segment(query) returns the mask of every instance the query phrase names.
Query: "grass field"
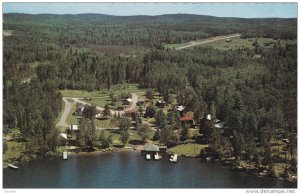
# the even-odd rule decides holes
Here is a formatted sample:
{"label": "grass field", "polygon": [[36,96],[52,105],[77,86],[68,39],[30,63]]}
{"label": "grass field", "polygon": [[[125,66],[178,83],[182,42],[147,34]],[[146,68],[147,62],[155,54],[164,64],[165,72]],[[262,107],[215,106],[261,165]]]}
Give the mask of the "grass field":
{"label": "grass field", "polygon": [[141,89],[139,89],[137,84],[118,84],[120,85],[115,85],[111,87],[111,90],[105,89],[100,90],[102,91],[91,91],[91,92],[83,90],[60,90],[63,96],[68,97],[88,98],[93,97],[108,97],[110,92],[111,91],[114,91],[115,95],[118,95],[125,92],[134,93],[141,92],[145,92],[145,90]]}
{"label": "grass field", "polygon": [[170,148],[169,151],[177,154],[184,155],[188,155],[192,156],[199,155],[201,150],[205,148],[206,147],[208,147],[208,145],[195,144],[189,143],[187,144],[183,144]]}
{"label": "grass field", "polygon": [[108,128],[112,127],[111,122],[111,120],[109,119],[96,119],[96,126],[99,127],[104,128]]}
{"label": "grass field", "polygon": [[[106,137],[110,135],[112,135],[113,144],[116,145],[122,145],[122,142],[120,140],[120,134],[118,133],[106,130],[104,130],[104,133]],[[129,131],[130,135],[128,142],[126,145],[127,146],[132,146],[134,145],[129,143],[133,140],[141,140],[141,139],[137,133],[137,131],[135,130],[130,129]],[[101,132],[99,131],[97,131],[97,136],[98,138]],[[151,134],[152,135],[155,133]]]}
{"label": "grass field", "polygon": [[103,108],[104,106],[105,108],[105,105],[110,103],[111,101],[109,97],[104,97],[100,98],[91,98],[91,100],[82,100],[93,105],[95,105]]}

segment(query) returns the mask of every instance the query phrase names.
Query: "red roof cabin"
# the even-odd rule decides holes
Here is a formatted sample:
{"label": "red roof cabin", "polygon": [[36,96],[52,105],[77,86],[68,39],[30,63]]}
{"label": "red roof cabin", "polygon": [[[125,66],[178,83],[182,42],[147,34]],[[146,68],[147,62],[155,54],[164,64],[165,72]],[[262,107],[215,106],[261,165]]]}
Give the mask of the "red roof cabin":
{"label": "red roof cabin", "polygon": [[194,123],[193,117],[185,115],[186,116],[181,117],[180,120],[183,125],[188,124],[193,125]]}

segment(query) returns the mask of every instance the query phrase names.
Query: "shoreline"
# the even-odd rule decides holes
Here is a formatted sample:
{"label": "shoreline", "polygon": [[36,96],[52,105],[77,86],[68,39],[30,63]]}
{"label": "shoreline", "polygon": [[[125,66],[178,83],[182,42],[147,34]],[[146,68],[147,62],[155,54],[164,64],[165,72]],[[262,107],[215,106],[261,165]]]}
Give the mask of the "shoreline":
{"label": "shoreline", "polygon": [[[258,177],[270,177],[265,171],[267,170],[259,171],[255,171],[255,169],[249,168],[242,166],[238,165],[234,162],[226,162],[226,160],[209,160],[209,161],[199,155],[191,155],[177,154],[178,156],[188,158],[196,159],[200,159],[201,162],[218,164],[222,166],[226,166],[231,167],[230,169],[231,171],[240,172],[246,173],[254,175]],[[109,153],[130,152],[140,152],[142,146],[140,145],[135,149],[131,147],[119,148],[108,148],[89,152],[85,151],[76,152],[74,151],[68,151],[68,155],[73,155],[71,156],[78,155],[82,155],[80,156],[87,155],[95,155]],[[296,178],[292,178],[293,176],[289,177],[275,176],[277,177],[272,177],[281,180],[287,181],[293,183],[297,183],[297,176]],[[55,156],[45,157],[37,157],[33,159],[35,159],[58,158],[62,157],[58,155]],[[3,169],[10,167],[8,166],[9,162],[6,166],[3,162]],[[174,153],[167,150],[166,154],[174,154]],[[21,163],[24,163],[29,162],[31,159]],[[20,162],[16,163],[13,164],[16,165],[20,164]]]}

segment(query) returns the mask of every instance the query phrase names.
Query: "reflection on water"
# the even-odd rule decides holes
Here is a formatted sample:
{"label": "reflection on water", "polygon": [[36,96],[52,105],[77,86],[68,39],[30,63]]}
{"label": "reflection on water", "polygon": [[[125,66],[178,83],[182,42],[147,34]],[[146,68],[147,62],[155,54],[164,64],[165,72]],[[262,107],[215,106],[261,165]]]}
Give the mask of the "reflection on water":
{"label": "reflection on water", "polygon": [[166,155],[161,161],[147,161],[141,156],[139,152],[122,152],[118,153],[87,154],[70,156],[68,160],[54,159],[43,159],[32,161],[22,166],[18,170],[4,169],[3,179],[3,184],[4,188],[280,188],[297,187],[296,183],[289,183],[289,182],[267,177],[259,177],[245,173],[235,172],[226,167],[223,167],[217,164],[204,163],[197,159],[193,159],[180,157],[178,164],[169,163]]}

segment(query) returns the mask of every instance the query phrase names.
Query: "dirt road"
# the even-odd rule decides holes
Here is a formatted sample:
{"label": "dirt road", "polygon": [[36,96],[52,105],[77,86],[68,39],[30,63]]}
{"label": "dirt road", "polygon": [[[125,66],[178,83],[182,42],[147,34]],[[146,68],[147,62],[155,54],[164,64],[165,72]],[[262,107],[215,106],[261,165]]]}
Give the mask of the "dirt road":
{"label": "dirt road", "polygon": [[67,126],[66,122],[65,122],[74,103],[75,102],[71,103],[69,102],[66,97],[64,97],[62,98],[65,104],[64,109],[64,111],[59,121],[56,125],[56,127],[67,127]]}
{"label": "dirt road", "polygon": [[199,45],[208,43],[213,42],[220,40],[223,40],[232,38],[241,36],[241,34],[232,34],[234,35],[223,36],[215,37],[211,39],[201,41],[193,42],[188,45],[175,48],[175,50],[179,50],[192,47]]}

